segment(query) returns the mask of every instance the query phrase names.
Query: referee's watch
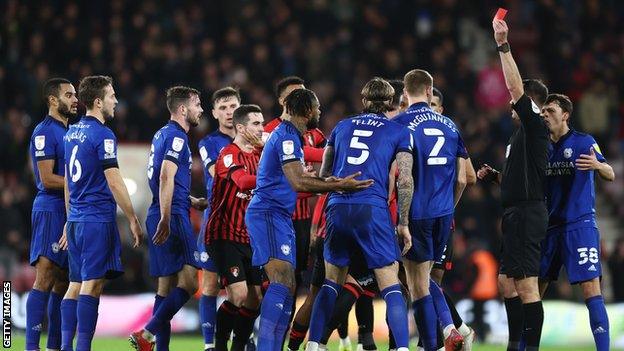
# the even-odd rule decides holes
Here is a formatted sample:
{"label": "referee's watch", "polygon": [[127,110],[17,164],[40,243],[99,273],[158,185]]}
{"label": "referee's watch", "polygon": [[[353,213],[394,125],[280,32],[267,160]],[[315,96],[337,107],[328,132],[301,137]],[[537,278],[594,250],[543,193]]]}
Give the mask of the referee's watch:
{"label": "referee's watch", "polygon": [[506,42],[497,47],[497,51],[499,52],[506,53],[510,51],[510,46],[508,42]]}

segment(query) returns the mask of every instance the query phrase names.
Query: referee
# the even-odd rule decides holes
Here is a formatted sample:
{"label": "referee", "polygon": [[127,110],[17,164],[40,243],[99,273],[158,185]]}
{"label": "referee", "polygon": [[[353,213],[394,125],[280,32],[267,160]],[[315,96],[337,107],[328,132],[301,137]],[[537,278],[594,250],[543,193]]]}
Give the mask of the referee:
{"label": "referee", "polygon": [[506,151],[506,160],[501,179],[501,197],[504,210],[502,219],[503,251],[501,269],[502,281],[514,287],[522,304],[522,310],[507,316],[510,323],[510,343],[507,350],[518,350],[520,336],[512,343],[511,335],[512,323],[517,331],[522,331],[522,315],[524,315],[524,336],[527,350],[537,350],[539,346],[544,316],[543,308],[539,293],[538,282],[540,255],[540,243],[545,237],[548,221],[548,214],[545,202],[545,176],[548,158],[549,132],[540,114],[541,108],[548,94],[547,88],[538,80],[522,80],[507,41],[508,31],[507,25],[503,20],[493,19],[494,36],[497,44],[506,83],[512,99],[512,118],[519,121],[519,126],[512,135]]}

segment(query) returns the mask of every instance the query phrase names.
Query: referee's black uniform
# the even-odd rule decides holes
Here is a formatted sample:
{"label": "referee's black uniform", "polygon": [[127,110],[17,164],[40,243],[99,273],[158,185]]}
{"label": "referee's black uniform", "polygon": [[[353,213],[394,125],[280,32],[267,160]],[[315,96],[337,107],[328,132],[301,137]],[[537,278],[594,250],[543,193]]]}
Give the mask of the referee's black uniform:
{"label": "referee's black uniform", "polygon": [[506,161],[502,175],[501,194],[504,211],[502,221],[503,243],[503,261],[501,267],[501,273],[511,278],[520,278],[538,276],[540,261],[540,244],[546,234],[548,222],[548,213],[545,201],[545,177],[548,159],[549,131],[540,114],[540,108],[525,94],[512,106],[520,119],[521,124],[511,137],[506,152]]}

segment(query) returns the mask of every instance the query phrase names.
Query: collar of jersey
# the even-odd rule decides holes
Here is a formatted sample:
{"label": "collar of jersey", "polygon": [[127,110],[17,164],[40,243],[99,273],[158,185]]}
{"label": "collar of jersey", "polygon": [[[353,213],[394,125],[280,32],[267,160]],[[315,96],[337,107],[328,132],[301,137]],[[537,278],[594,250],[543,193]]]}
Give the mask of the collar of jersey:
{"label": "collar of jersey", "polygon": [[407,110],[414,110],[418,108],[424,108],[431,109],[428,103],[424,102],[417,102],[409,106]]}
{"label": "collar of jersey", "polygon": [[291,122],[287,120],[284,120],[280,123],[283,124],[287,124],[291,126],[295,131],[299,137],[299,138],[303,140],[303,136],[302,135],[299,131],[295,126],[295,125],[291,123]]}
{"label": "collar of jersey", "polygon": [[64,129],[68,129],[69,128],[64,125],[64,124],[53,117],[49,115],[47,115],[46,118],[49,118],[52,122],[57,124],[64,128]]}
{"label": "collar of jersey", "polygon": [[100,120],[93,116],[87,115],[86,114],[83,118],[83,119],[92,120],[98,123],[99,124],[103,125],[105,124],[100,121]]}
{"label": "collar of jersey", "polygon": [[169,124],[173,125],[185,133],[186,133],[186,132],[182,126],[177,122],[172,120],[169,120]]}
{"label": "collar of jersey", "polygon": [[568,139],[570,135],[572,135],[574,131],[571,127],[568,132],[561,137],[554,145],[561,145],[564,141]]}
{"label": "collar of jersey", "polygon": [[217,129],[216,132],[217,134],[222,136],[228,139],[232,142],[233,142],[234,138],[233,138]]}

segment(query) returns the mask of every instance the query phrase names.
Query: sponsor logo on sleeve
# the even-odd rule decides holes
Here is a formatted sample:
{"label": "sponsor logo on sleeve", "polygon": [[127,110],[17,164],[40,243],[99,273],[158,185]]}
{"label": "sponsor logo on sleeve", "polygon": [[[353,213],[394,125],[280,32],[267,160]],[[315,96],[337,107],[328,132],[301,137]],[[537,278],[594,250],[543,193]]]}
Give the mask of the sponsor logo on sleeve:
{"label": "sponsor logo on sleeve", "polygon": [[294,141],[290,140],[284,140],[282,143],[282,149],[284,154],[286,155],[290,155],[294,153]]}
{"label": "sponsor logo on sleeve", "polygon": [[233,156],[232,154],[228,154],[224,156],[223,161],[226,168],[230,168],[232,166],[233,162]]}
{"label": "sponsor logo on sleeve", "polygon": [[45,135],[38,135],[40,136],[36,136],[34,142],[35,140],[35,148],[38,150],[43,150],[45,146]]}
{"label": "sponsor logo on sleeve", "polygon": [[111,159],[116,157],[115,152],[115,143],[113,139],[104,139],[104,149],[105,153],[104,158],[107,159]]}
{"label": "sponsor logo on sleeve", "polygon": [[201,159],[205,162],[209,162],[208,154],[206,148],[203,146],[202,146],[199,151]]}

